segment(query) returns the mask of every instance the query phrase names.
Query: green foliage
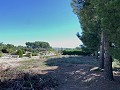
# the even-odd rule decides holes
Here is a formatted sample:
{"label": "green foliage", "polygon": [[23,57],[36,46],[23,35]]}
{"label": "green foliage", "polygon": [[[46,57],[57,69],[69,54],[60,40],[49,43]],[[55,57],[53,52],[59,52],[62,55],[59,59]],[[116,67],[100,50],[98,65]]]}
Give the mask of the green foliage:
{"label": "green foliage", "polygon": [[[120,55],[119,57],[120,51],[120,0],[85,0],[85,3],[90,3],[88,4],[84,4],[81,10],[76,13],[80,20],[81,25],[83,30],[83,32],[85,35],[83,39],[82,40],[85,45],[86,46],[91,48],[91,44],[89,43],[91,38],[94,40],[92,41],[96,41],[96,37],[92,38],[90,34],[93,33],[94,33],[93,35],[97,34],[98,38],[101,33],[101,52],[100,56],[102,64],[101,64],[103,68],[104,65],[105,77],[105,79],[109,80],[113,80],[112,63],[111,57],[120,59]],[[76,8],[78,8],[79,2],[74,2],[74,0],[71,0],[76,4]],[[104,59],[105,64],[104,64],[102,59],[104,54],[105,58],[105,61]],[[102,45],[103,46],[105,51],[103,54]],[[103,40],[102,39],[102,35],[104,35],[104,40]],[[96,46],[96,43],[94,43],[92,44]],[[103,41],[105,42],[103,43],[102,43],[102,41]],[[87,38],[88,37],[90,38]]]}
{"label": "green foliage", "polygon": [[49,43],[48,42],[44,42],[36,41],[34,42],[26,42],[26,46],[29,48],[35,49],[36,48],[49,49],[50,47]]}
{"label": "green foliage", "polygon": [[52,48],[49,44],[48,42],[44,42],[36,41],[34,42],[26,42],[27,50],[27,51],[39,53],[41,51],[48,50],[48,51],[52,50]]}
{"label": "green foliage", "polygon": [[2,51],[4,53],[12,53],[16,51],[16,47],[14,45],[10,44],[6,44],[0,43],[0,51]]}
{"label": "green foliage", "polygon": [[62,53],[62,55],[86,55],[84,56],[89,55],[92,53],[88,52],[84,52],[80,50],[63,50]]}
{"label": "green foliage", "polygon": [[1,58],[3,54],[0,50],[0,56]]}
{"label": "green foliage", "polygon": [[[15,46],[11,44],[6,44],[0,43],[0,51],[2,51],[4,53],[9,53],[13,55],[17,55],[16,54],[20,56],[20,57],[24,56],[22,55],[26,53],[26,51],[32,52],[30,53],[33,53],[33,56],[36,56],[38,52],[39,53],[41,51],[54,51],[52,47],[50,46],[48,42],[42,42],[36,41],[34,42],[26,42],[26,46],[28,47],[22,46]],[[32,56],[28,54],[27,56],[30,57]]]}
{"label": "green foliage", "polygon": [[89,53],[93,54],[95,50],[94,48],[89,48],[85,46],[81,45],[81,48],[83,52]]}
{"label": "green foliage", "polygon": [[[87,47],[91,49],[97,49],[99,47],[100,43],[100,35],[103,30],[108,38],[110,43],[114,44],[114,47],[110,48],[109,53],[115,58],[120,59],[119,55],[120,53],[120,21],[120,4],[120,0],[85,0],[85,2],[83,3],[76,2],[79,0],[72,0],[72,4],[71,4],[73,8],[73,11],[77,11],[74,13],[77,15],[81,25],[83,31],[82,36],[79,36],[79,39],[82,40],[83,44]],[[84,5],[81,5],[82,4]],[[81,6],[83,7],[80,7]]]}
{"label": "green foliage", "polygon": [[109,51],[111,52],[109,52],[113,58],[120,59],[120,38],[119,40],[120,36],[120,18],[119,20],[120,16],[120,1],[118,0],[99,0],[101,1],[97,0],[93,0],[94,7],[96,7],[96,11],[97,15],[101,21],[101,26],[104,30],[104,31],[108,37],[110,43],[114,45],[108,49],[110,49]]}
{"label": "green foliage", "polygon": [[84,1],[78,2],[80,0],[72,0],[73,5],[72,3],[73,11],[75,11],[76,9],[77,8],[78,8],[76,12],[78,12],[74,14],[77,14],[79,20],[81,25],[82,31],[83,29],[82,35],[79,35],[79,33],[77,33],[77,37],[83,42],[84,46],[85,46],[90,49],[92,50],[92,52],[98,51],[100,43],[100,23],[96,16],[96,14],[93,6],[90,2],[90,0],[85,0],[85,3]]}
{"label": "green foliage", "polygon": [[16,51],[16,47],[15,46],[11,44],[8,44],[5,46],[7,51],[9,52],[7,53],[12,53]]}
{"label": "green foliage", "polygon": [[53,51],[55,50],[51,47],[49,47],[48,51]]}
{"label": "green foliage", "polygon": [[2,53],[10,53],[6,50],[8,49],[2,49],[2,51],[1,49]]}
{"label": "green foliage", "polygon": [[97,50],[98,50],[100,44],[100,40],[97,34],[93,33],[83,32],[82,37],[81,35],[80,40],[82,40],[82,42],[83,42],[85,46],[88,46],[86,47],[92,50],[92,52],[93,52]]}
{"label": "green foliage", "polygon": [[1,41],[0,46],[0,51],[3,49],[4,45]]}
{"label": "green foliage", "polygon": [[18,50],[22,50],[23,52],[24,55],[26,53],[24,52],[28,49],[26,47],[22,46],[17,46],[16,49]]}
{"label": "green foliage", "polygon": [[80,47],[76,47],[75,50],[81,50],[81,48]]}
{"label": "green foliage", "polygon": [[38,53],[34,52],[33,54],[32,52],[32,56],[38,56]]}
{"label": "green foliage", "polygon": [[22,50],[18,50],[17,52],[17,56],[18,54],[20,58],[23,57],[23,51]]}
{"label": "green foliage", "polygon": [[113,48],[110,50],[110,54],[111,54],[113,58],[120,60],[120,49],[118,48]]}

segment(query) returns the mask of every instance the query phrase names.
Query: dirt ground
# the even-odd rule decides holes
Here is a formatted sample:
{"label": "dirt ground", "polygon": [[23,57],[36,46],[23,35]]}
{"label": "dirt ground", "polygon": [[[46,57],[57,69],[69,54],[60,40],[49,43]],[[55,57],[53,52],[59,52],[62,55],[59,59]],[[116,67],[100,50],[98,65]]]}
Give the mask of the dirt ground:
{"label": "dirt ground", "polygon": [[[0,62],[1,66],[0,83],[0,90],[120,90],[120,70],[118,69],[117,68],[114,72],[114,81],[107,81],[104,79],[104,75],[103,71],[97,70],[91,70],[95,67],[98,67],[100,62],[93,57],[87,56],[81,57],[83,56],[60,56],[60,57],[36,59],[32,61],[30,61],[24,60],[26,61],[20,60],[12,60],[8,62]],[[12,87],[15,86],[17,87]]]}

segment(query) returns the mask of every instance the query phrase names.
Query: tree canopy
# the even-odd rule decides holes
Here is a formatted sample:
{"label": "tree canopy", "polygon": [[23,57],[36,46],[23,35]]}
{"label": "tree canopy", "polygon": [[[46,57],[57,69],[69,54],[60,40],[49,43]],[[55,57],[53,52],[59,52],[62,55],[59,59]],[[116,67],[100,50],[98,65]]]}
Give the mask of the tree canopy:
{"label": "tree canopy", "polygon": [[48,42],[44,42],[37,41],[33,42],[26,42],[26,46],[29,48],[35,49],[38,48],[45,49],[49,49],[50,47],[49,43]]}
{"label": "tree canopy", "polygon": [[[120,55],[119,57],[120,51],[120,17],[120,0],[72,0],[72,2],[71,4],[73,8],[73,12],[77,15],[81,25],[83,31],[82,36],[78,36],[83,42],[83,44],[89,48],[93,48],[98,46],[99,47],[102,43],[102,48],[105,51],[103,55],[105,55],[105,77],[110,80],[111,79],[112,81],[112,58],[115,58],[120,59]],[[101,44],[100,37],[102,41],[103,40]]]}

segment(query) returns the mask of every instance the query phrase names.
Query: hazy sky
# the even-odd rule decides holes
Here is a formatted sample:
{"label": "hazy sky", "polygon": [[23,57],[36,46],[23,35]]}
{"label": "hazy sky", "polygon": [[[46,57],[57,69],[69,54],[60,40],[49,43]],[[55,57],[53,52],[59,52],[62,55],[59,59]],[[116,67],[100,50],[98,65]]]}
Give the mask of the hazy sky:
{"label": "hazy sky", "polygon": [[51,46],[56,47],[74,47],[79,46],[80,42],[78,38],[75,36],[76,32],[81,31],[79,22],[77,17],[74,13],[73,15],[72,9],[70,6],[70,0],[0,0],[0,42],[9,43],[16,45],[25,45],[24,43],[28,41],[44,41],[49,42]]}

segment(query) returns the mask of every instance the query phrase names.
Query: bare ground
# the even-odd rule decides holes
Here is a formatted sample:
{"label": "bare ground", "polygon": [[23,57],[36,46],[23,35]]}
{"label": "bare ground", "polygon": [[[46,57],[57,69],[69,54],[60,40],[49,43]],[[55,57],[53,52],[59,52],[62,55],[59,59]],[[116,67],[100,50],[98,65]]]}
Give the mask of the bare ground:
{"label": "bare ground", "polygon": [[[98,65],[98,61],[93,57],[85,56],[87,57],[73,56],[62,56],[60,57],[51,58],[47,59],[43,59],[29,60],[13,60],[15,61],[12,60],[8,62],[0,62],[1,64],[0,84],[0,90],[120,90],[120,72],[118,68],[115,72],[114,70],[114,81],[106,81],[104,78],[103,72],[98,70],[90,70],[94,67],[97,67]],[[8,65],[5,69],[5,66],[4,65]]]}

